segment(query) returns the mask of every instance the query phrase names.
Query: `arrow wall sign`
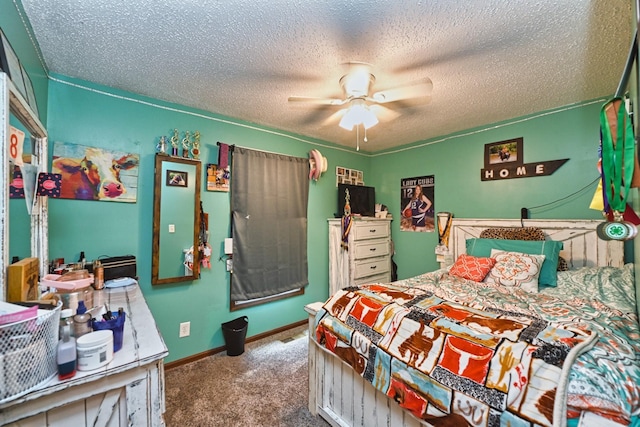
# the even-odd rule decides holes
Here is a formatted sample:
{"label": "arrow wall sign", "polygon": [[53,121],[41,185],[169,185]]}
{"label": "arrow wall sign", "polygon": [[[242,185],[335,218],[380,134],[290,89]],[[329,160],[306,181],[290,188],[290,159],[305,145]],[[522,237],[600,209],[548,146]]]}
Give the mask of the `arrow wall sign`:
{"label": "arrow wall sign", "polygon": [[570,159],[563,159],[524,164],[523,159],[523,137],[513,139],[485,144],[485,158],[484,167],[481,171],[481,180],[485,181],[509,179],[543,176],[547,176],[552,174],[565,163]]}

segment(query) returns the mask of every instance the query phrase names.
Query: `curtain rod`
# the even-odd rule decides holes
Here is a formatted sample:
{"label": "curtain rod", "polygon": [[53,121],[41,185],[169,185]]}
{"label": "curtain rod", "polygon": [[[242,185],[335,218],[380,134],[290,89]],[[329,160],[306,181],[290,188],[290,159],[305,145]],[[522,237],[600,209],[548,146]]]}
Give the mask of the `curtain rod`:
{"label": "curtain rod", "polygon": [[[296,158],[304,158],[284,153],[274,152],[272,151],[262,150],[250,147],[240,146],[233,144],[234,145],[227,144],[229,147],[229,149],[232,153],[236,147],[254,151],[259,152],[278,155]],[[218,147],[219,146],[226,143],[224,143],[219,141],[216,143]]]}

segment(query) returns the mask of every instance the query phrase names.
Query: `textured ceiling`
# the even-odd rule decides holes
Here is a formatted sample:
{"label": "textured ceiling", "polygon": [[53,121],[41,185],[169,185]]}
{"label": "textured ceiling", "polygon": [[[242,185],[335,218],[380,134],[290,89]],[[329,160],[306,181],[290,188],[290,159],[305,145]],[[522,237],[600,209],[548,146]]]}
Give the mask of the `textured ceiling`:
{"label": "textured ceiling", "polygon": [[341,129],[333,114],[338,108],[288,103],[289,95],[342,97],[339,81],[348,60],[372,63],[375,77],[374,91],[409,83],[426,76],[434,82],[430,103],[398,102],[388,105],[401,115],[371,128],[363,150],[372,152],[613,94],[620,79],[632,37],[631,23],[633,19],[630,0],[475,0],[462,2],[449,0],[216,0],[21,0],[49,71],[340,144],[355,150],[356,132]]}

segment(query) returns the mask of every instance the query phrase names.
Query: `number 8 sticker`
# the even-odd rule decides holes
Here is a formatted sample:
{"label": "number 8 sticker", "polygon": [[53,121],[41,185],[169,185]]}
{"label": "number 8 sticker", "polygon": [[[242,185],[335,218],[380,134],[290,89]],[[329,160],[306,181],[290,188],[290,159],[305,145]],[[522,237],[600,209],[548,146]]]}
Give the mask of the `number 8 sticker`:
{"label": "number 8 sticker", "polygon": [[19,166],[23,166],[23,158],[22,158],[25,133],[18,129],[10,125],[9,151],[9,155],[10,159],[15,165]]}

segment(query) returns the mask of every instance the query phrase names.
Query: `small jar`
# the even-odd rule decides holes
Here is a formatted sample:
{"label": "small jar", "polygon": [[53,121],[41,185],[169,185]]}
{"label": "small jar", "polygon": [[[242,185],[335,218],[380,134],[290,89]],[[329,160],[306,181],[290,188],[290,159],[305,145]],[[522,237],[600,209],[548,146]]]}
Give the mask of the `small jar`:
{"label": "small jar", "polygon": [[77,355],[77,370],[87,371],[97,369],[110,363],[113,358],[113,332],[110,330],[101,330],[86,334],[76,340]]}

